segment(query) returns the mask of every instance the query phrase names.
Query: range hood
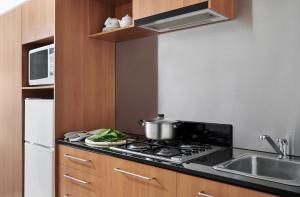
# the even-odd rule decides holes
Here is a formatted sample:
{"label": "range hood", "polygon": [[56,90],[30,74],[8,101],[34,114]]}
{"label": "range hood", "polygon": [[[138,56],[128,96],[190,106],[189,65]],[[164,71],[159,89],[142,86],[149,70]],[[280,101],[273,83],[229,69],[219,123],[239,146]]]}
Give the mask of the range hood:
{"label": "range hood", "polygon": [[209,2],[204,2],[198,4],[173,10],[148,17],[135,20],[135,25],[139,27],[151,30],[159,33],[177,30],[191,27],[203,25],[220,21],[228,20],[228,18],[214,11],[209,8]]}

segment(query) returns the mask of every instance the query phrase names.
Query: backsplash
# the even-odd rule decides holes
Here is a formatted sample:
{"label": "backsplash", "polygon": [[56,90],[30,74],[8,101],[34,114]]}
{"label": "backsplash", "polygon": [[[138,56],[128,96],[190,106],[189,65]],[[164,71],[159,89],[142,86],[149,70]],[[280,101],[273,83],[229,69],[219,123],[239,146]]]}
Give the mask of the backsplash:
{"label": "backsplash", "polygon": [[138,119],[150,118],[157,114],[157,95],[158,91],[157,89],[158,85],[157,72],[157,38],[155,37],[144,38],[144,39],[125,42],[118,44],[116,48],[116,52],[117,56],[116,61],[116,128],[131,133],[140,134],[144,134],[143,128],[138,123]]}
{"label": "backsplash", "polygon": [[234,124],[234,146],[241,148],[272,151],[269,144],[259,140],[259,135],[267,134],[274,138],[285,137],[289,139],[291,146],[291,154],[300,155],[300,74],[300,56],[298,52],[300,48],[300,25],[299,21],[300,15],[300,1],[294,0],[283,0],[279,1],[267,0],[239,0],[237,5],[238,15],[237,20],[177,32],[160,35],[158,42],[158,65],[159,80],[158,111],[176,119]]}

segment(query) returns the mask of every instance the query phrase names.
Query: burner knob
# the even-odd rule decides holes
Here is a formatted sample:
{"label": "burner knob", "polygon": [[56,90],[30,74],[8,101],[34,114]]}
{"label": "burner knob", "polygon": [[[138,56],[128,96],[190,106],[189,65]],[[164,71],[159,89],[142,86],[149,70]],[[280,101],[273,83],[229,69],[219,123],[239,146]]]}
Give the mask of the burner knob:
{"label": "burner knob", "polygon": [[193,154],[189,152],[185,152],[187,153],[184,153],[184,155],[189,156]]}
{"label": "burner knob", "polygon": [[193,150],[192,153],[199,153],[199,151],[197,150]]}

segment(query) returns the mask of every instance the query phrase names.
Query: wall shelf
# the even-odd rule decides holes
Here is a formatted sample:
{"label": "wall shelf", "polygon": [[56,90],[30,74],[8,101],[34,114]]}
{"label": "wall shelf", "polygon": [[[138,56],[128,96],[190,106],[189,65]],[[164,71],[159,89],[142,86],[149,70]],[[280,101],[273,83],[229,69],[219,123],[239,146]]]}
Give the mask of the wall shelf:
{"label": "wall shelf", "polygon": [[38,89],[36,90],[43,89],[54,89],[55,86],[53,85],[46,85],[44,86],[30,86],[22,87],[22,90],[31,90]]}
{"label": "wall shelf", "polygon": [[[125,28],[121,28],[114,30],[106,32],[101,32],[105,22],[108,17],[116,18],[120,19],[126,15],[133,16],[133,7],[132,0],[114,0],[110,1],[106,0],[89,0],[89,7],[88,27],[89,33],[88,37],[93,39],[97,39],[110,42],[121,42],[140,38],[150,36],[156,34],[153,32],[145,29],[139,28],[133,25]],[[108,1],[111,4],[107,4]]]}
{"label": "wall shelf", "polygon": [[121,28],[114,30],[106,32],[102,32],[89,35],[89,39],[90,38],[98,39],[111,42],[121,42],[136,39],[153,35],[155,34],[154,32],[143,29],[132,25],[132,26],[127,27],[125,28]]}
{"label": "wall shelf", "polygon": [[132,0],[97,0],[99,1],[110,5],[115,6],[122,5],[123,4],[132,2]]}

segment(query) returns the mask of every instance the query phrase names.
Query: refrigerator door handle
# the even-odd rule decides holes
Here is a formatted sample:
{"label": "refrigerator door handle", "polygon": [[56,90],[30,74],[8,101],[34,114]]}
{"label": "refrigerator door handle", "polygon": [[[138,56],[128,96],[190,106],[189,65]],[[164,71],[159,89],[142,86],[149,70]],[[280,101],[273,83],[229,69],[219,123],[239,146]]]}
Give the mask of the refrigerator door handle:
{"label": "refrigerator door handle", "polygon": [[41,144],[30,142],[25,140],[25,144],[31,145],[36,147],[40,149],[47,150],[50,152],[54,151],[54,148],[52,147],[46,146]]}

